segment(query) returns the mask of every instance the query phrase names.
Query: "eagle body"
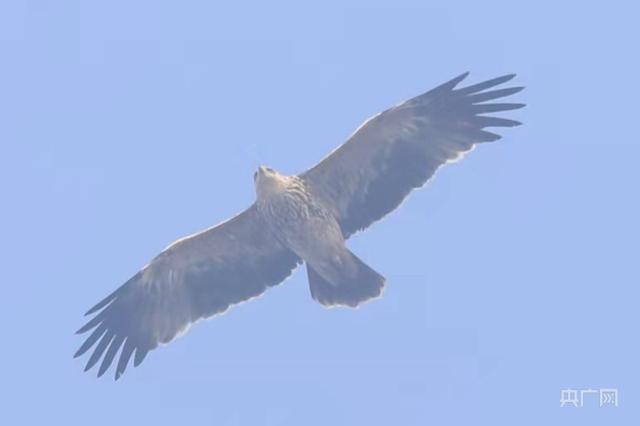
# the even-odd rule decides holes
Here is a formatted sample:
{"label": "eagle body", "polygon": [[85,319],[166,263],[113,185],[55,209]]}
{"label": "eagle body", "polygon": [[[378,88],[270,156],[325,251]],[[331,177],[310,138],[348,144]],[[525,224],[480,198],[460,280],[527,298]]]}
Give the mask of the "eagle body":
{"label": "eagle body", "polygon": [[255,181],[257,198],[256,202],[257,210],[276,239],[306,263],[312,296],[321,303],[328,305],[340,305],[357,306],[359,303],[379,295],[384,285],[384,278],[365,264],[347,249],[342,231],[336,218],[323,202],[310,191],[304,180],[296,176],[284,176],[270,168],[261,166],[257,172]]}
{"label": "eagle body", "polygon": [[[321,201],[313,197],[303,181],[295,176],[284,176],[270,169],[261,167],[256,180],[257,209],[264,219],[276,239],[309,264],[319,266],[323,264],[340,258],[340,252],[346,250],[345,242],[338,223],[331,213],[322,205]],[[269,189],[262,189],[265,185]]]}
{"label": "eagle body", "polygon": [[253,299],[286,279],[300,264],[305,262],[311,297],[325,307],[340,306],[355,307],[380,295],[385,285],[384,277],[367,265],[347,248],[346,241],[355,233],[364,230],[397,208],[412,191],[425,185],[441,166],[458,160],[477,145],[497,141],[501,137],[485,128],[518,126],[520,122],[490,114],[522,108],[525,104],[494,101],[518,93],[523,87],[494,88],[512,79],[515,75],[507,75],[460,88],[458,84],[467,77],[465,73],[429,91],[390,108],[365,121],[344,143],[313,167],[298,175],[285,176],[267,167],[260,167],[254,176],[257,201],[240,214],[222,223],[174,242],[122,285],[86,312],[91,317],[77,333],[91,332],[74,356],[80,356],[93,349],[84,371],[99,363],[98,376],[103,375],[116,358],[115,379],[123,374],[132,358],[134,367],[139,365],[151,350],[185,333],[191,325],[203,319],[224,313],[230,306]]}

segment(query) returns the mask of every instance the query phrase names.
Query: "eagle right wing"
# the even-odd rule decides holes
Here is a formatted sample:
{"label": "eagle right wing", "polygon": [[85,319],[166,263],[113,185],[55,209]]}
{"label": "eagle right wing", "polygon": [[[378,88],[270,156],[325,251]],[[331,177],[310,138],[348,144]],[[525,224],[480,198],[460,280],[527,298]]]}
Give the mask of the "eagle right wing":
{"label": "eagle right wing", "polygon": [[347,141],[318,164],[301,175],[313,193],[332,209],[340,224],[345,238],[360,230],[364,229],[398,207],[413,189],[423,186],[441,165],[458,159],[476,144],[498,140],[501,136],[485,130],[486,127],[509,127],[519,125],[517,121],[482,114],[518,109],[525,105],[518,103],[485,103],[519,92],[523,87],[513,87],[495,90],[487,90],[512,79],[515,75],[508,75],[459,89],[455,87],[469,74],[466,73],[432,90],[389,109],[365,121]]}

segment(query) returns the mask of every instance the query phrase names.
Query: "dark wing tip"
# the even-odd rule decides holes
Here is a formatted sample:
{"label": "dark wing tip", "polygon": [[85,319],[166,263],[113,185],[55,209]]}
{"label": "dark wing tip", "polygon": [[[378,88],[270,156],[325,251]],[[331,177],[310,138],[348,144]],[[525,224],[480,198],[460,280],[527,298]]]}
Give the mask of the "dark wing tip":
{"label": "dark wing tip", "polygon": [[443,84],[439,87],[447,87],[451,89],[455,88],[458,84],[469,76],[470,73],[471,72],[467,71],[463,73]]}
{"label": "dark wing tip", "polygon": [[507,74],[469,86],[455,90],[460,95],[468,95],[482,91],[491,88],[509,81],[513,79],[517,74]]}
{"label": "dark wing tip", "polygon": [[98,345],[95,349],[87,363],[84,370],[85,372],[92,368],[98,361],[102,356],[105,351],[113,339],[115,335],[111,332],[106,332],[102,337]]}
{"label": "dark wing tip", "polygon": [[495,85],[501,84],[509,81],[515,78],[518,75],[515,73],[510,73],[488,80],[494,82]]}
{"label": "dark wing tip", "polygon": [[116,298],[126,287],[129,283],[138,279],[141,275],[142,271],[139,271],[122,285],[107,296],[87,311],[84,315],[87,316],[92,314],[98,311],[106,306]]}
{"label": "dark wing tip", "polygon": [[434,88],[420,97],[438,95],[448,92],[452,90],[463,80],[471,73],[467,71],[450,80],[447,81]]}
{"label": "dark wing tip", "polygon": [[102,323],[98,328],[93,331],[90,336],[86,338],[86,339],[74,355],[74,359],[82,355],[93,346],[96,342],[106,331],[106,326]]}
{"label": "dark wing tip", "polygon": [[149,351],[149,349],[138,347],[136,350],[134,358],[134,367],[136,367],[140,365],[147,355]]}
{"label": "dark wing tip", "polygon": [[476,116],[473,122],[483,128],[486,127],[515,127],[523,124],[519,121],[500,117],[486,116]]}
{"label": "dark wing tip", "polygon": [[517,93],[523,90],[525,88],[522,86],[516,86],[477,93],[475,93],[466,95],[466,100],[470,103],[475,104],[509,96]]}
{"label": "dark wing tip", "polygon": [[116,382],[120,378],[125,371],[132,355],[136,347],[135,346],[129,337],[125,342],[116,368],[115,377]]}
{"label": "dark wing tip", "polygon": [[515,86],[509,89],[513,90],[512,91],[512,95],[513,94],[517,93],[525,89],[525,86]]}
{"label": "dark wing tip", "polygon": [[484,130],[478,130],[477,133],[479,141],[484,142],[493,142],[498,140],[502,138],[502,136],[498,134]]}
{"label": "dark wing tip", "polygon": [[523,103],[492,103],[490,104],[476,104],[472,107],[472,111],[477,114],[489,113],[506,111],[519,109],[524,107],[527,105]]}
{"label": "dark wing tip", "polygon": [[470,75],[470,71],[466,71],[461,74],[453,79],[452,81],[454,81],[459,82],[463,80]]}
{"label": "dark wing tip", "polygon": [[87,311],[87,312],[83,315],[88,316],[96,312],[101,309],[114,300],[117,294],[118,290],[116,290],[103,299]]}
{"label": "dark wing tip", "polygon": [[103,319],[101,315],[97,315],[97,316],[91,319],[75,332],[76,335],[82,334],[92,329],[98,325]]}
{"label": "dark wing tip", "polygon": [[125,340],[124,336],[116,336],[111,343],[104,357],[99,369],[97,377],[100,377],[106,372],[111,365],[117,353]]}

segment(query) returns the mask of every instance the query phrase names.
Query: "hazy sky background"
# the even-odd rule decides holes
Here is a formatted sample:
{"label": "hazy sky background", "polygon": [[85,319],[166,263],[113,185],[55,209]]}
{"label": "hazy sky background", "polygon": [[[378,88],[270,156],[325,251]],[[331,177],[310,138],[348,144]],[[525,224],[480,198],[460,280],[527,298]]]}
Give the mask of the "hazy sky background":
{"label": "hazy sky background", "polygon": [[[102,425],[124,424],[287,425],[637,424],[640,414],[638,327],[639,180],[637,19],[639,11],[628,2],[585,3],[468,1],[446,2],[323,2],[314,6],[276,2],[215,2],[113,1],[6,1],[0,2],[0,160],[2,296],[2,424],[56,423]],[[187,336],[149,355],[144,364],[114,383],[111,372],[101,380],[82,372],[86,359],[71,359],[82,339],[72,333],[83,323],[82,313],[130,276],[174,239],[230,217],[253,201],[252,171],[262,162],[288,173],[303,171],[336,147],[368,116],[468,70],[471,83],[513,71],[528,89],[516,97],[530,106],[511,115],[526,125],[505,131],[502,142],[479,147],[461,163],[441,170],[434,181],[381,223],[350,241],[350,248],[389,279],[384,297],[357,310],[325,310],[311,299],[303,270],[259,299],[193,328]],[[560,389],[611,388],[620,390],[620,407],[602,409],[592,394],[581,409],[559,407]]]}

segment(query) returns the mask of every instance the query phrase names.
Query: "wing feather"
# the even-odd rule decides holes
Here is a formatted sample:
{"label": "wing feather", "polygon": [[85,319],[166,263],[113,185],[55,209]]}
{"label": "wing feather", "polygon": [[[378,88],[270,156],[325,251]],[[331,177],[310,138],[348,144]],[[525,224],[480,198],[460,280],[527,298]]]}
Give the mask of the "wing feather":
{"label": "wing feather", "polygon": [[518,93],[523,87],[493,88],[514,78],[514,74],[506,75],[459,89],[455,88],[469,73],[465,73],[429,91],[385,111],[365,121],[347,141],[318,164],[300,175],[312,190],[333,212],[339,221],[345,238],[358,231],[366,228],[396,208],[413,189],[423,186],[434,174],[441,165],[458,159],[477,144],[499,140],[501,135],[485,130],[486,127],[510,127],[521,125],[519,121],[479,114],[514,110],[523,107],[522,103],[483,103]]}
{"label": "wing feather", "polygon": [[79,357],[97,344],[88,361],[85,371],[91,368],[102,358],[98,376],[103,375],[121,350],[115,374],[117,380],[124,372],[130,359],[134,356],[134,366],[140,365],[149,351],[161,344],[169,342],[198,320],[226,311],[230,306],[253,298],[287,278],[300,261],[298,257],[272,237],[254,206],[227,222],[189,237],[176,241],[128,281],[88,311],[87,315],[96,314],[77,333],[93,331],[74,355]]}

